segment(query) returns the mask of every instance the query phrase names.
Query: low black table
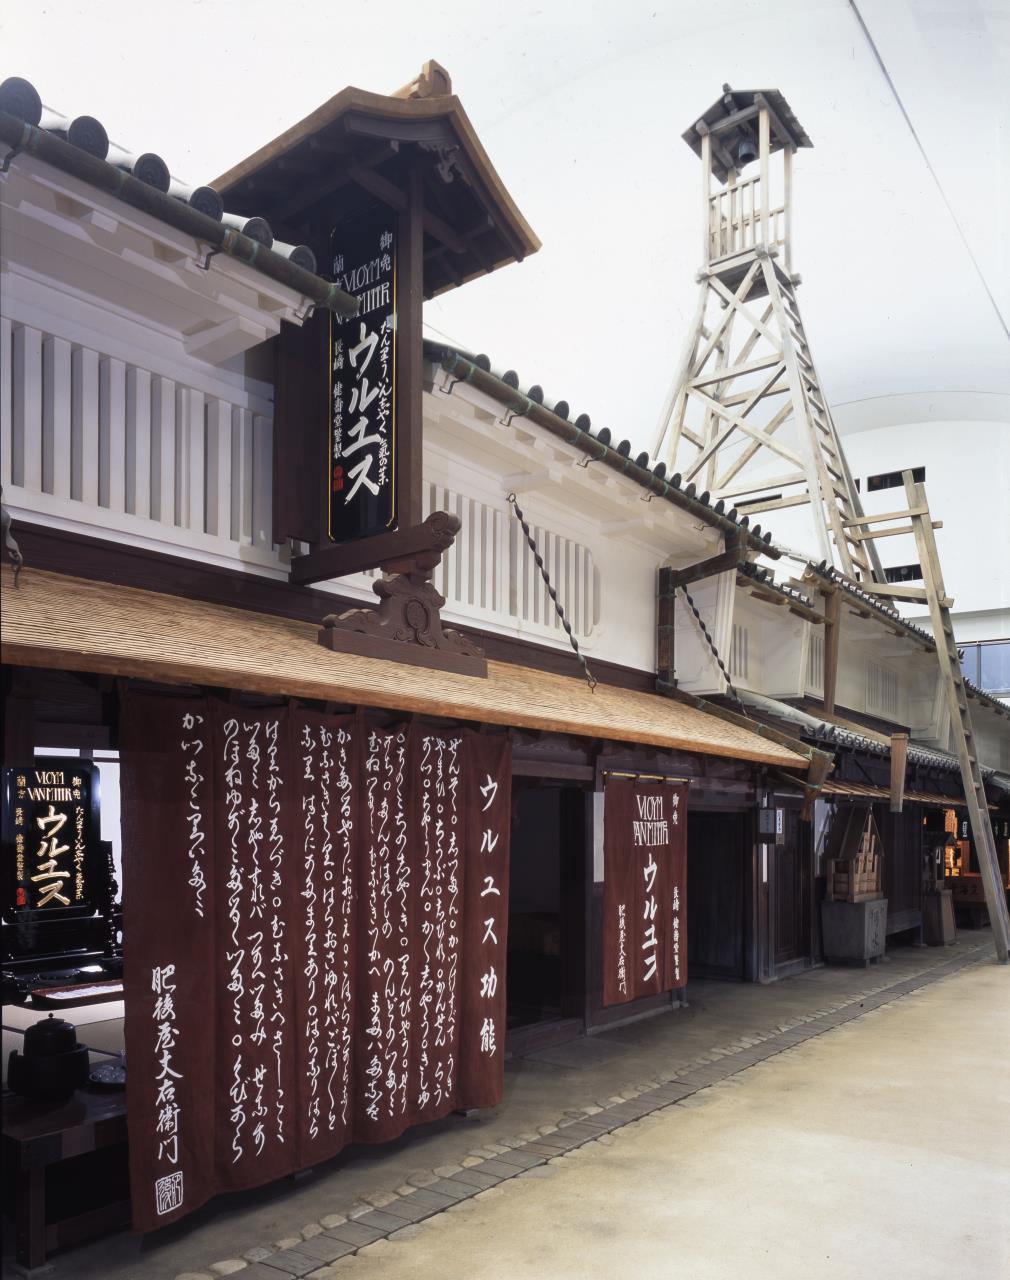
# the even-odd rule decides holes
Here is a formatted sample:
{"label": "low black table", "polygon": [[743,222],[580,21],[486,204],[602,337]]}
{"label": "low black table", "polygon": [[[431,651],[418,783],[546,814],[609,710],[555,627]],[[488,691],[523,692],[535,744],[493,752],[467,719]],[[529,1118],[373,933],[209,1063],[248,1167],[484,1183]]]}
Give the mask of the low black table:
{"label": "low black table", "polygon": [[[68,1100],[58,1104],[34,1102],[4,1090],[3,1099],[2,1143],[4,1164],[13,1185],[16,1226],[16,1260],[28,1269],[43,1265],[49,1253],[130,1223],[130,1198],[122,1198],[121,1178],[111,1178],[109,1188],[115,1198],[101,1203],[101,1189],[90,1176],[81,1180],[81,1193],[97,1203],[50,1221],[46,1202],[51,1199],[50,1175],[64,1162],[105,1150],[108,1157],[117,1154],[107,1149],[122,1146],[122,1166],[125,1171],[127,1132],[125,1093],[79,1090]],[[74,1199],[65,1192],[58,1199]]]}

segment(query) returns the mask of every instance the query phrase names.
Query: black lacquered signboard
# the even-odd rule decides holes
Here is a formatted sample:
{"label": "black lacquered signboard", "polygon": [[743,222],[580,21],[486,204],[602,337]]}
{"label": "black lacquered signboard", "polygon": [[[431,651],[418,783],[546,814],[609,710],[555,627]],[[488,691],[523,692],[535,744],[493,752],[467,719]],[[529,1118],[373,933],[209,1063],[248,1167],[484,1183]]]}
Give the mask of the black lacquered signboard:
{"label": "black lacquered signboard", "polygon": [[331,312],[329,353],[328,532],[331,541],[345,542],[389,531],[397,527],[395,480],[397,433],[395,400],[396,330],[396,215],[381,205],[338,225],[331,234],[331,274],[334,282],[360,300],[359,315],[344,320]]}
{"label": "black lacquered signboard", "polygon": [[3,841],[5,868],[4,917],[19,920],[32,912],[36,919],[51,915],[91,913],[95,905],[95,887],[92,882],[99,831],[99,779],[97,767],[81,758],[41,757],[30,764],[3,769]]}

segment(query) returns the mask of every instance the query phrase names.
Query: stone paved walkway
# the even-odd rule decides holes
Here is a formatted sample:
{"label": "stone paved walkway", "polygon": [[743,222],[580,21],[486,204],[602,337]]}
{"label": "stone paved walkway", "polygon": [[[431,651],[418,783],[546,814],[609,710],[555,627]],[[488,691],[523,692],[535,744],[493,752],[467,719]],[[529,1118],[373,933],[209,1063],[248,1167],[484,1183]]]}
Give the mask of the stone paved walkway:
{"label": "stone paved walkway", "polygon": [[243,1280],[279,1280],[292,1276],[326,1280],[342,1271],[342,1260],[382,1238],[408,1239],[419,1222],[586,1144],[754,1065],[991,956],[988,932],[963,934],[954,947],[940,949],[902,948],[890,952],[887,962],[869,969],[819,968],[765,987],[707,982],[689,986],[689,1007],[534,1053],[507,1064],[505,1097],[499,1107],[474,1119],[454,1116],[381,1147],[353,1147],[313,1174],[238,1197],[223,1197],[176,1227],[145,1240],[126,1233],[53,1260],[53,1280],[213,1280],[216,1276],[241,1273]]}

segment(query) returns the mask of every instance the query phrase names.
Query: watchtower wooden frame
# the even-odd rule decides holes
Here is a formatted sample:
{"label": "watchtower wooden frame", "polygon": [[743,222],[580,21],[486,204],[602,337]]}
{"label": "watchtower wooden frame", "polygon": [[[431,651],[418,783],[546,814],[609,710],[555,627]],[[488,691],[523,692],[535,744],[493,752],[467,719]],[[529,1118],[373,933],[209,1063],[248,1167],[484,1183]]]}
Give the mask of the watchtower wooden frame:
{"label": "watchtower wooden frame", "polygon": [[[703,265],[698,275],[700,290],[694,319],[652,442],[651,456],[700,490],[744,515],[809,504],[820,555],[852,579],[884,581],[884,575],[874,543],[853,533],[863,511],[814,365],[799,309],[791,260],[792,167],[795,150],[813,145],[778,90],[734,91],[724,84],[722,96],[682,135],[702,161]],[[759,172],[744,178],[741,171],[756,162]]]}

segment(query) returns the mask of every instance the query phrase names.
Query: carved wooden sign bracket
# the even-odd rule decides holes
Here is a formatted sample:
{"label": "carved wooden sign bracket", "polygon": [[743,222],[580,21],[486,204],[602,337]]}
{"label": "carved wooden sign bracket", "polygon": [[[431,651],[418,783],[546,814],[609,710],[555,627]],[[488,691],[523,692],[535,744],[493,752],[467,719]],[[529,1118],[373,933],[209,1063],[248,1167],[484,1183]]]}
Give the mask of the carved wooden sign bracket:
{"label": "carved wooden sign bracket", "polygon": [[[457,515],[435,511],[419,526],[366,540],[361,544],[331,549],[361,562],[343,573],[376,566],[395,576],[379,579],[372,587],[379,599],[378,608],[362,608],[324,617],[318,643],[335,650],[483,677],[487,676],[487,662],[479,648],[461,633],[443,628],[439,612],[446,602],[430,580],[434,571],[462,525]],[[292,578],[297,580],[293,565]]]}

